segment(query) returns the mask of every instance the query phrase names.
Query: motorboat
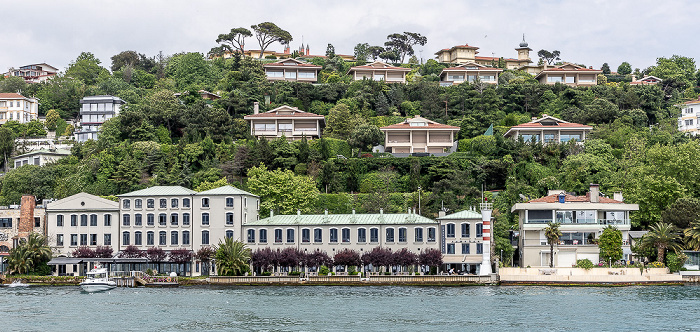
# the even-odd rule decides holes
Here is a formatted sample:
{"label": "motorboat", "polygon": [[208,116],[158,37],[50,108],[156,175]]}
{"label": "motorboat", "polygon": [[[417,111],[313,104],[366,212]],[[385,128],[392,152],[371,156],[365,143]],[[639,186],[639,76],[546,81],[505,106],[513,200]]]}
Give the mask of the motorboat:
{"label": "motorboat", "polygon": [[115,281],[109,279],[108,275],[108,271],[106,268],[96,267],[91,270],[92,271],[87,272],[87,276],[85,280],[80,283],[80,287],[87,292],[97,292],[109,290],[115,288],[117,285]]}
{"label": "motorboat", "polygon": [[16,279],[11,283],[6,286],[11,288],[20,287],[27,287],[30,285],[26,283],[23,283],[21,279]]}

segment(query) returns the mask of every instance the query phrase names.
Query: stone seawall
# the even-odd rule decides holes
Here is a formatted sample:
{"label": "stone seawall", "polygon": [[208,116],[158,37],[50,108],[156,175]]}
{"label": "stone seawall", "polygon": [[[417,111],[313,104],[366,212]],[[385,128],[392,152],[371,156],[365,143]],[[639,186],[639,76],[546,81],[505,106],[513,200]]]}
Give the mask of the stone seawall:
{"label": "stone seawall", "polygon": [[587,285],[604,284],[634,285],[639,284],[678,284],[683,283],[683,278],[677,274],[670,274],[667,268],[650,268],[646,269],[632,268],[593,268],[588,270],[580,268],[500,268],[499,275],[501,284],[512,285],[549,284],[553,285],[564,284],[583,284]]}
{"label": "stone seawall", "polygon": [[450,276],[396,276],[387,275],[383,276],[371,276],[368,278],[361,278],[358,276],[311,276],[307,278],[301,278],[293,276],[251,276],[235,277],[213,276],[209,277],[209,283],[213,285],[359,285],[428,285],[442,286],[476,285],[497,284],[497,278],[495,275],[485,276],[458,275]]}

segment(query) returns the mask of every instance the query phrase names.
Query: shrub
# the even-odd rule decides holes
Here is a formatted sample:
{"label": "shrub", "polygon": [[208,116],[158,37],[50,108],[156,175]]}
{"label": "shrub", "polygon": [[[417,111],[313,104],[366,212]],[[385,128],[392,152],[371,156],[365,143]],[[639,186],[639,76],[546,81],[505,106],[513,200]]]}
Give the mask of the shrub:
{"label": "shrub", "polygon": [[271,276],[272,274],[272,272],[268,271],[264,271],[266,272],[263,272],[259,275],[264,276]]}
{"label": "shrub", "polygon": [[329,275],[330,271],[328,267],[324,265],[323,265],[321,266],[320,266],[318,275]]}
{"label": "shrub", "polygon": [[648,268],[663,268],[665,267],[664,263],[656,261],[651,263],[646,266]]}
{"label": "shrub", "polygon": [[668,267],[672,273],[675,272],[680,271],[688,257],[683,253],[676,254],[674,253],[669,253],[666,257],[666,262]]}
{"label": "shrub", "polygon": [[300,271],[291,271],[293,272],[289,272],[288,275],[291,276],[297,276],[301,275],[302,272]]}
{"label": "shrub", "polygon": [[581,259],[576,261],[576,267],[586,269],[584,270],[589,270],[594,267],[594,264],[588,259]]}

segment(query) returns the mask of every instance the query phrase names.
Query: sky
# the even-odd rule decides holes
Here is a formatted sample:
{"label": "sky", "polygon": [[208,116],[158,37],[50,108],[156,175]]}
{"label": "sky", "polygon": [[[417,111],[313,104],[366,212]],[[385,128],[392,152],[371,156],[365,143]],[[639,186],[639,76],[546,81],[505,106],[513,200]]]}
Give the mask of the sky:
{"label": "sky", "polygon": [[[327,44],[333,44],[337,54],[352,54],[355,44],[383,45],[387,35],[406,31],[419,33],[427,37],[428,44],[415,47],[416,55],[424,60],[434,58],[437,50],[467,43],[479,47],[480,56],[517,57],[515,49],[524,36],[532,50],[531,57],[536,63],[538,50],[560,50],[562,60],[599,68],[606,61],[614,72],[621,62],[627,61],[635,68],[645,68],[654,64],[657,57],[669,57],[675,54],[694,58],[700,47],[693,37],[698,29],[697,15],[700,11],[700,1],[690,0],[542,0],[538,1],[512,0],[491,0],[433,1],[425,0],[375,1],[355,0],[351,1],[313,0],[283,1],[193,0],[102,0],[98,1],[78,0],[0,0],[5,14],[0,22],[0,40],[4,46],[0,56],[0,70],[36,63],[47,63],[63,71],[83,51],[92,52],[109,69],[112,56],[126,50],[133,50],[151,57],[162,51],[165,55],[183,52],[200,52],[204,54],[217,45],[215,41],[218,35],[237,27],[249,27],[254,24],[269,21],[288,31],[293,37],[290,47],[296,50],[302,43],[310,45],[311,54],[325,54]],[[246,48],[259,49],[255,37],[246,39]],[[282,45],[274,43],[268,49],[282,51]]]}

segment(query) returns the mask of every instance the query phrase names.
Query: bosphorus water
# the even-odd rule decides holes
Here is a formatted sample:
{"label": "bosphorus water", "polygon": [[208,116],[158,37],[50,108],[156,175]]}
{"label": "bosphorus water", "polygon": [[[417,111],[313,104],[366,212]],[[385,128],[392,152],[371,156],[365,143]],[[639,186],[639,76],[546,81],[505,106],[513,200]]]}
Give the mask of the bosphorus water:
{"label": "bosphorus water", "polygon": [[90,294],[81,292],[77,286],[55,287],[32,286],[27,288],[0,288],[2,318],[0,331],[280,331],[480,331],[484,330],[509,331],[551,330],[566,331],[657,331],[661,330],[696,331],[700,330],[700,286],[582,287],[418,287],[382,286],[370,287],[316,286],[228,287],[201,286],[170,289],[118,288],[108,292]]}

